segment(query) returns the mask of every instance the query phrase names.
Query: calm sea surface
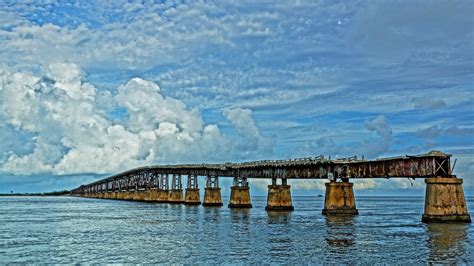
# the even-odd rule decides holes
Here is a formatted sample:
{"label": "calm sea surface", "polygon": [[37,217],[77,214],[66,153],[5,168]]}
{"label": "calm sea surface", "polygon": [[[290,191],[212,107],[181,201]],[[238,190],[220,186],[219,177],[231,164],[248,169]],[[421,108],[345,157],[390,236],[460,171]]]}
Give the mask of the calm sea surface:
{"label": "calm sea surface", "polygon": [[[254,208],[247,210],[231,210],[226,207],[217,208],[191,207],[176,205],[65,197],[0,197],[0,263],[232,263],[317,263],[332,262],[355,263],[374,262],[397,263],[464,263],[469,264],[474,262],[474,226],[470,224],[439,224],[427,225],[420,222],[424,202],[423,198],[365,197],[358,196],[356,200],[360,215],[352,218],[331,218],[320,215],[324,198],[312,197],[293,197],[295,211],[282,213],[265,212],[265,197],[253,197]],[[474,198],[468,198],[470,213],[474,213]]]}

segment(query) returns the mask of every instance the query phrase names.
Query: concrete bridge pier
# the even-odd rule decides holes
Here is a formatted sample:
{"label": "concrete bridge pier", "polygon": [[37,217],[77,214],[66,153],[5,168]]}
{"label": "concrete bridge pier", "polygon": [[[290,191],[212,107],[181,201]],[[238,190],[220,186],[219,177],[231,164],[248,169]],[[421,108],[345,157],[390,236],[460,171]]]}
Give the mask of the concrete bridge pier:
{"label": "concrete bridge pier", "polygon": [[230,200],[228,206],[230,208],[252,208],[252,206],[250,198],[248,182],[246,177],[234,177],[233,184],[231,188],[231,193]]}
{"label": "concrete bridge pier", "polygon": [[115,187],[113,183],[112,182],[109,186],[109,184],[107,185],[108,187],[106,195],[107,200],[108,199],[114,199],[115,193]]}
{"label": "concrete bridge pier", "polygon": [[138,185],[137,187],[133,193],[133,200],[136,201],[144,201],[145,191],[145,190],[138,189]]}
{"label": "concrete bridge pier", "polygon": [[156,187],[151,187],[153,188],[149,188],[145,191],[144,200],[144,201],[151,202],[157,202],[158,200],[158,192],[157,194],[158,188]]}
{"label": "concrete bridge pier", "polygon": [[322,211],[322,215],[358,215],[358,210],[356,209],[354,192],[353,191],[353,183],[349,183],[348,179],[343,179],[342,182],[336,182],[336,180],[332,180],[328,183],[325,183],[326,189],[324,208]]}
{"label": "concrete bridge pier", "polygon": [[111,192],[110,199],[117,199],[117,193],[119,193],[115,190]]}
{"label": "concrete bridge pier", "polygon": [[184,203],[181,175],[174,174],[172,175],[171,190],[169,191],[169,195],[168,202],[171,203],[177,204]]}
{"label": "concrete bridge pier", "polygon": [[185,194],[185,204],[188,205],[199,205],[201,204],[198,184],[198,180],[197,175],[188,175],[187,180],[187,186]]}
{"label": "concrete bridge pier", "polygon": [[169,181],[168,174],[162,174],[161,173],[160,178],[159,186],[156,192],[157,194],[157,202],[163,203],[167,203],[168,202],[169,194]]}
{"label": "concrete bridge pier", "polygon": [[119,199],[126,200],[131,200],[132,198],[131,193],[133,192],[130,192],[127,188],[126,190],[121,192],[120,195],[121,193],[121,198]]}
{"label": "concrete bridge pier", "polygon": [[129,200],[133,201],[135,198],[135,194],[136,190],[134,186],[133,188],[129,188],[129,189],[126,195],[126,199]]}
{"label": "concrete bridge pier", "polygon": [[120,188],[118,192],[117,191],[116,199],[119,200],[123,200],[127,199],[125,197],[125,195],[129,192],[124,189],[126,188]]}
{"label": "concrete bridge pier", "polygon": [[219,186],[218,176],[207,176],[206,181],[206,186],[205,190],[203,206],[223,206],[221,194],[221,189]]}
{"label": "concrete bridge pier", "polygon": [[426,186],[425,203],[424,213],[422,217],[422,222],[429,223],[448,223],[452,222],[465,223],[471,223],[471,218],[468,212],[465,198],[462,186],[463,181],[461,178],[451,177],[436,177],[425,179]]}
{"label": "concrete bridge pier", "polygon": [[145,189],[143,197],[143,201],[148,202],[156,202],[157,200],[157,190],[159,183],[159,177],[156,173],[152,172],[149,173],[145,175],[149,178],[145,181]]}
{"label": "concrete bridge pier", "polygon": [[270,211],[291,211],[295,209],[292,205],[291,191],[290,190],[291,186],[287,184],[287,179],[283,178],[281,185],[277,185],[277,179],[272,177],[272,184],[268,186],[267,207],[266,205],[265,210]]}

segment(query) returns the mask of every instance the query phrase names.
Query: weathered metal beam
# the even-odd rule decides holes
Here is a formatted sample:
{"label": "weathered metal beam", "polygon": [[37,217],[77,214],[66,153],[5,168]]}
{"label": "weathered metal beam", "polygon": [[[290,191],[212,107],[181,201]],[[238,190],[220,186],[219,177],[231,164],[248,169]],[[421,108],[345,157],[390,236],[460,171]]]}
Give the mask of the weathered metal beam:
{"label": "weathered metal beam", "polygon": [[91,190],[95,192],[106,190],[109,186],[107,182],[112,182],[112,186],[121,190],[141,190],[160,183],[158,179],[160,175],[187,175],[230,177],[267,178],[306,179],[347,178],[391,178],[404,177],[417,178],[440,177],[451,177],[450,159],[451,155],[437,151],[433,151],[427,154],[412,156],[404,156],[371,160],[359,160],[355,157],[344,159],[330,160],[323,157],[282,160],[270,160],[240,163],[206,164],[159,165],[136,168],[75,189],[73,193],[81,194]]}

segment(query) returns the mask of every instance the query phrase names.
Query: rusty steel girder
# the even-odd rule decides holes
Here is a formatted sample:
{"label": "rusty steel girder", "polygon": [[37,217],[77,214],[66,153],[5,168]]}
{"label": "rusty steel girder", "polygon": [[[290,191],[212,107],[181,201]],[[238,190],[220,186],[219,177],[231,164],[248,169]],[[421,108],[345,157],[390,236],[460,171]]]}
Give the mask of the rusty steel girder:
{"label": "rusty steel girder", "polygon": [[412,178],[445,177],[451,177],[450,155],[437,151],[433,151],[426,154],[411,156],[403,156],[373,160],[359,160],[355,157],[334,160],[326,159],[322,156],[314,158],[309,158],[282,160],[270,160],[240,163],[206,164],[157,165],[137,168],[126,171],[93,183],[81,186],[73,190],[71,194],[79,194],[109,191],[128,191],[152,189],[168,189],[164,178],[168,175],[186,176],[190,175],[203,176],[229,177],[298,179],[357,178],[387,178],[408,177]]}

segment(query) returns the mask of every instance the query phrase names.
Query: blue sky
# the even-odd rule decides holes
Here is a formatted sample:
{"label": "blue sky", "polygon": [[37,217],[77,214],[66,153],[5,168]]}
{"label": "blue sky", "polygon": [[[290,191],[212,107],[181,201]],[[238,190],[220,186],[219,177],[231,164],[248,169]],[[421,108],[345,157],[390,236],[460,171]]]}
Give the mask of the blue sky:
{"label": "blue sky", "polygon": [[[458,160],[455,173],[465,179],[465,191],[470,196],[474,187],[474,18],[473,1],[281,1],[273,3],[248,1],[188,2],[149,1],[133,2],[111,1],[1,1],[0,10],[0,140],[0,192],[21,191],[46,191],[70,188],[136,166],[165,163],[240,161],[324,155],[335,157],[358,155],[373,158],[395,155],[424,153],[434,149],[453,154]],[[410,184],[406,179],[356,181],[356,194],[406,194],[423,195],[423,180]],[[294,193],[320,193],[324,187],[321,181],[293,182]],[[265,194],[265,182],[254,182],[255,192]]]}

